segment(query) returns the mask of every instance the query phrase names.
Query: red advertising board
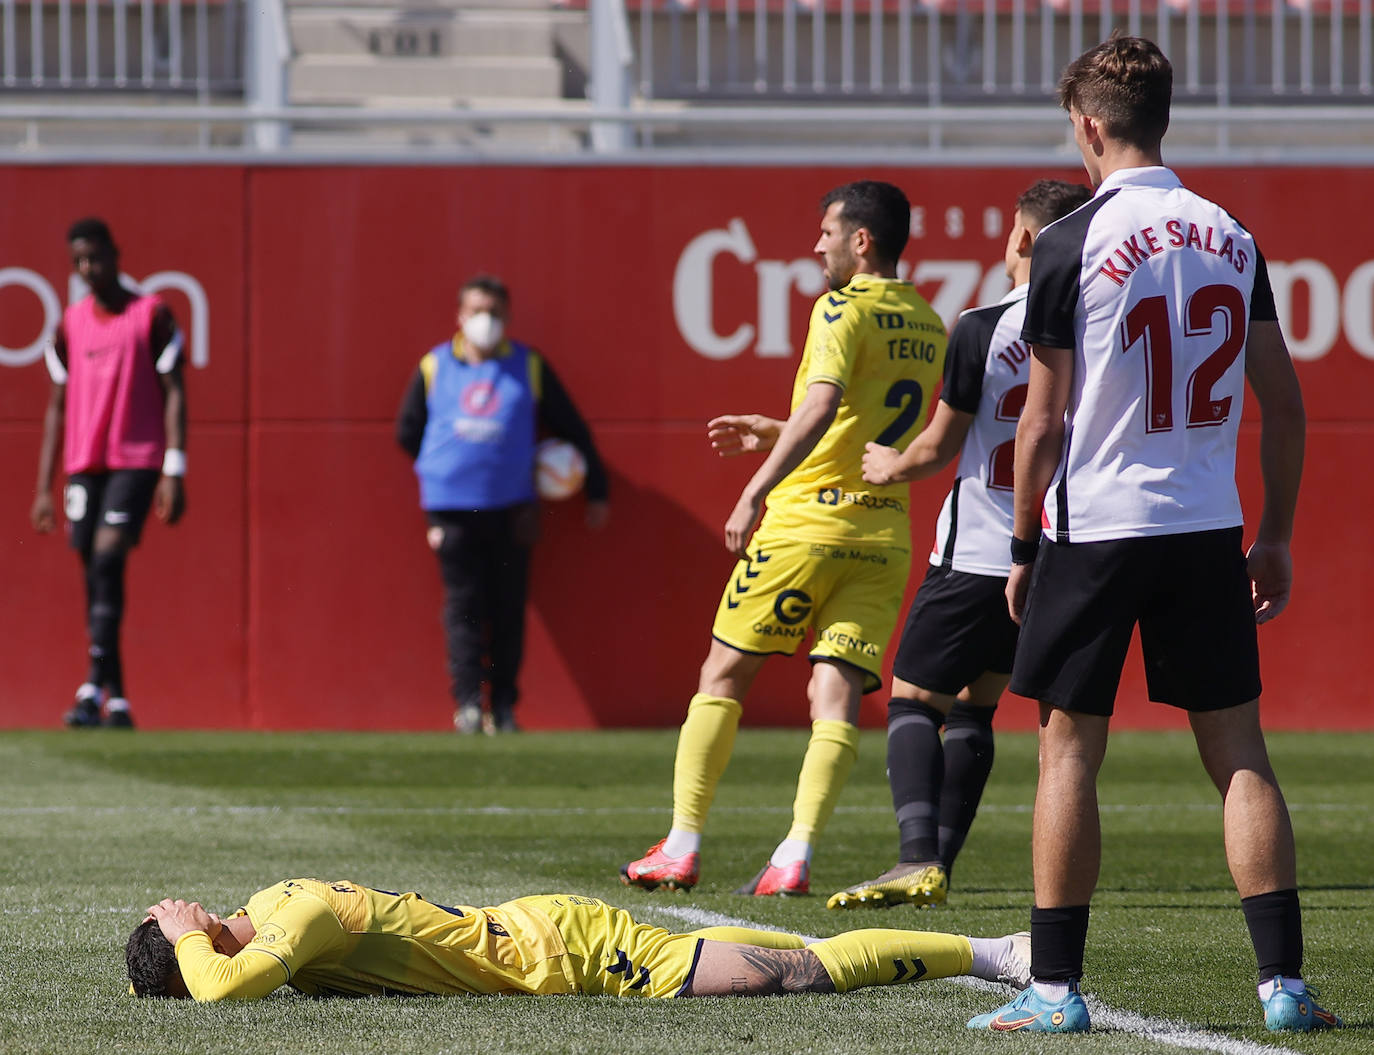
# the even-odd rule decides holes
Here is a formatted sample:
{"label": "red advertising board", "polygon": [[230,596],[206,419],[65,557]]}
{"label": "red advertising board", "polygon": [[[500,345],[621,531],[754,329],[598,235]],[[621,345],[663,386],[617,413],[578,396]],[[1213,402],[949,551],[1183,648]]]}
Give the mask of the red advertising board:
{"label": "red advertising board", "polygon": [[[820,194],[846,179],[872,175],[902,184],[914,203],[911,274],[946,319],[1005,290],[1000,261],[1012,202],[1032,178],[1081,174],[1000,169],[609,167],[68,167],[0,170],[0,194],[27,207],[0,211],[0,422],[6,440],[0,491],[8,529],[0,537],[7,586],[0,649],[0,726],[53,726],[84,670],[79,564],[60,540],[27,528],[46,379],[40,356],[42,335],[71,296],[63,235],[72,218],[99,213],[112,224],[128,277],[163,292],[192,339],[189,516],[173,530],[151,523],[130,566],[125,646],[131,698],[145,727],[444,729],[449,721],[438,580],[408,460],[392,439],[395,409],[422,353],[451,334],[457,285],[476,270],[500,273],[513,287],[512,333],[543,349],[593,426],[612,475],[612,522],[595,534],[582,525],[580,499],[548,506],[535,564],[521,717],[528,728],[677,724],[694,688],[718,594],[732,566],[720,529],[752,465],[718,460],[704,442],[704,421],[727,410],[785,415],[810,303],[822,289],[813,247]],[[1297,585],[1290,611],[1263,631],[1267,721],[1275,727],[1371,727],[1374,719],[1348,692],[1373,618],[1356,600],[1371,592],[1374,569],[1362,558],[1363,471],[1374,428],[1363,398],[1374,377],[1374,251],[1346,231],[1363,207],[1367,170],[1187,170],[1189,185],[1220,200],[1255,232],[1266,254],[1308,402],[1310,448],[1295,550]],[[805,661],[774,661],[746,705],[746,724],[805,723]],[[1121,725],[1178,725],[1178,716],[1146,703],[1137,659],[1120,690]],[[913,547],[921,563],[949,475],[913,488]],[[1248,512],[1257,511],[1256,422],[1242,428],[1241,479]],[[1008,697],[999,720],[1009,727],[1033,726],[1034,705]],[[881,725],[885,697],[867,698],[863,723]]]}

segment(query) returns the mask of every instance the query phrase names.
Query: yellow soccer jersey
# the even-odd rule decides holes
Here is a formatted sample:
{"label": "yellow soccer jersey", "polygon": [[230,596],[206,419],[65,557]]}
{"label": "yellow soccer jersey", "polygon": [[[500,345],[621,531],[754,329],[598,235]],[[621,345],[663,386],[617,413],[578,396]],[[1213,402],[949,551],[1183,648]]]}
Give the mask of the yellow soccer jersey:
{"label": "yellow soccer jersey", "polygon": [[808,457],[770,492],[761,531],[790,538],[820,542],[869,543],[909,546],[909,497],[906,483],[874,488],[862,480],[862,459],[867,441],[903,448],[924,425],[941,379],[946,352],[946,331],[939,317],[909,282],[860,274],[843,289],[820,296],[813,308],[805,348],[794,384],[791,407],[796,410],[811,383],[822,381],[837,384],[845,393],[832,424]]}
{"label": "yellow soccer jersey", "polygon": [[285,983],[309,995],[364,995],[385,993],[472,994],[513,993],[567,994],[576,990],[568,974],[564,942],[548,916],[514,902],[495,908],[450,907],[431,903],[414,893],[390,893],[348,881],[287,880],[254,894],[245,910],[257,931],[253,941],[231,958],[216,952],[205,932],[189,932],[176,942],[176,957],[189,992],[197,1001],[261,998]]}

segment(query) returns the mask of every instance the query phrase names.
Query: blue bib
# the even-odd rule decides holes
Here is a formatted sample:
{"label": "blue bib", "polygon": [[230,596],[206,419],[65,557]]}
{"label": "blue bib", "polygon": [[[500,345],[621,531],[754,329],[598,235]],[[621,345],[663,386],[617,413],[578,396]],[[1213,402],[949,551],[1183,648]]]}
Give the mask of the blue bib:
{"label": "blue bib", "polygon": [[427,423],[414,467],[420,484],[422,507],[427,510],[475,510],[500,508],[535,500],[534,472],[536,401],[530,382],[530,350],[511,340],[507,356],[472,364],[457,357],[450,342],[438,345],[432,352],[438,363],[427,393]]}

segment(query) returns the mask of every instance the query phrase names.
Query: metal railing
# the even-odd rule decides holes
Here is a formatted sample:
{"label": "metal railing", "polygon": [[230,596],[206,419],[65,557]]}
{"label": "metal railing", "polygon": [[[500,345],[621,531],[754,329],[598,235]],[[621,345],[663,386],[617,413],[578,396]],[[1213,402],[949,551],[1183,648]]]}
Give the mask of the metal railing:
{"label": "metal railing", "polygon": [[[1266,129],[1300,127],[1311,146],[1304,158],[1374,163],[1374,0],[943,0],[548,0],[583,32],[587,97],[508,106],[449,100],[450,106],[305,106],[291,103],[287,77],[294,58],[284,0],[0,0],[0,78],[7,90],[0,97],[0,131],[21,124],[31,131],[16,155],[52,156],[54,131],[98,123],[108,128],[199,128],[192,148],[204,152],[509,157],[542,150],[501,146],[490,131],[541,125],[561,133],[549,149],[570,158],[616,155],[816,159],[816,146],[844,136],[847,157],[903,157],[918,151],[922,160],[1021,160],[1064,153],[1064,123],[1052,102],[1060,68],[1084,48],[1118,28],[1156,38],[1175,64],[1174,126],[1190,157],[1215,160],[1296,160],[1287,137],[1265,137]],[[414,130],[415,142],[379,141],[378,133]],[[313,146],[319,130],[335,134],[328,147]],[[131,131],[126,153],[148,146]]]}
{"label": "metal railing", "polygon": [[1364,102],[1374,93],[1374,2],[1370,0],[1178,0],[930,0],[698,0],[644,0],[631,5],[638,49],[633,76],[641,98],[703,99],[764,98],[924,102],[1042,101],[1052,96],[1060,69],[1072,58],[1116,29],[1153,38],[1176,64],[1176,96],[1183,101],[1273,101],[1276,97]]}
{"label": "metal railing", "polygon": [[0,0],[0,81],[8,93],[17,90],[41,91],[160,92],[195,95],[203,99],[243,90],[240,50],[244,0]]}
{"label": "metal railing", "polygon": [[[244,96],[249,108],[259,114],[280,110],[288,105],[288,74],[292,52],[289,32],[282,0],[263,0],[254,6],[246,27],[244,51]],[[265,150],[281,150],[290,143],[289,122],[262,117],[251,124],[250,137],[254,147]]]}

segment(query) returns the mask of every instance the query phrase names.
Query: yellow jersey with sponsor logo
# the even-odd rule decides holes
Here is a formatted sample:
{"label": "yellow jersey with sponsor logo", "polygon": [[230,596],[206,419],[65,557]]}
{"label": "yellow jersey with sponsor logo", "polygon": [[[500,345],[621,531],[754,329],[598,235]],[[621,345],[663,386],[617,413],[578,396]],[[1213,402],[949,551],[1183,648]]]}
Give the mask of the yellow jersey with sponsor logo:
{"label": "yellow jersey with sponsor logo", "polygon": [[803,355],[794,384],[791,407],[794,412],[812,383],[825,382],[839,386],[844,393],[832,425],[805,460],[770,492],[760,531],[800,540],[909,546],[909,485],[870,486],[862,480],[862,458],[868,441],[903,448],[924,425],[941,379],[946,352],[946,331],[939,317],[909,282],[860,274],[843,289],[820,296],[813,309]]}
{"label": "yellow jersey with sponsor logo", "polygon": [[261,998],[285,983],[309,995],[571,993],[577,988],[567,969],[565,943],[549,916],[517,901],[486,909],[439,905],[412,892],[392,893],[351,882],[293,878],[253,894],[244,910],[257,931],[253,940],[232,958],[215,951],[207,934],[197,931],[182,936],[175,945],[178,963],[189,992],[197,1001]]}

